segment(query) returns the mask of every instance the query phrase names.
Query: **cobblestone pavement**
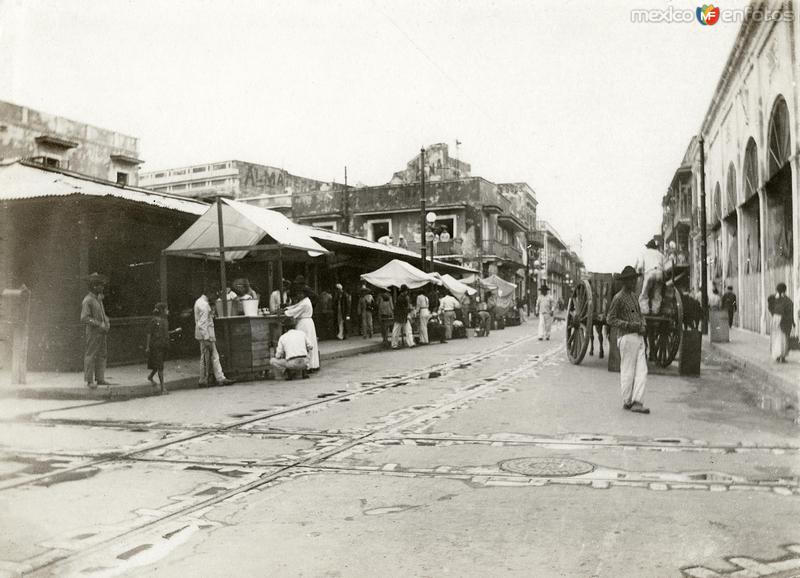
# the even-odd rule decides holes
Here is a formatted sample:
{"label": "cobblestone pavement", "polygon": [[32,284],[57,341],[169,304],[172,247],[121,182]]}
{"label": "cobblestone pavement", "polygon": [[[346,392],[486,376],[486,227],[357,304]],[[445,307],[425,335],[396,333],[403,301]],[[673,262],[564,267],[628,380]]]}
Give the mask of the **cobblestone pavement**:
{"label": "cobblestone pavement", "polygon": [[474,339],[330,362],[311,380],[247,384],[119,402],[20,401],[2,408],[0,419],[0,575],[73,576],[155,575],[160,576],[547,576],[800,576],[800,442],[793,422],[757,409],[739,384],[740,378],[714,359],[706,359],[701,379],[652,374],[646,400],[654,412],[646,417],[621,410],[617,379],[598,359],[574,367],[566,361],[560,330],[550,342],[538,342],[525,325]]}

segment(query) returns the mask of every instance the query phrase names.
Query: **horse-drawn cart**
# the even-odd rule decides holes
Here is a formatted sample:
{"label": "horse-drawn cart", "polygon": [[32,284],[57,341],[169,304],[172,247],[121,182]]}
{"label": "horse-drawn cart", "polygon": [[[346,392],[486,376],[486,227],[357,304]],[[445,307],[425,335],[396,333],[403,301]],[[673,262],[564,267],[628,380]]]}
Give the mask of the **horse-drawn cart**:
{"label": "horse-drawn cart", "polygon": [[[593,346],[593,331],[597,330],[602,353],[603,326],[607,325],[606,316],[612,300],[617,291],[622,287],[615,274],[591,273],[588,278],[581,281],[574,287],[567,306],[566,329],[566,347],[568,358],[572,364],[581,364],[591,344]],[[662,286],[662,301],[659,315],[646,315],[648,348],[651,360],[661,367],[667,367],[674,361],[681,347],[684,315],[681,294],[671,282]]]}

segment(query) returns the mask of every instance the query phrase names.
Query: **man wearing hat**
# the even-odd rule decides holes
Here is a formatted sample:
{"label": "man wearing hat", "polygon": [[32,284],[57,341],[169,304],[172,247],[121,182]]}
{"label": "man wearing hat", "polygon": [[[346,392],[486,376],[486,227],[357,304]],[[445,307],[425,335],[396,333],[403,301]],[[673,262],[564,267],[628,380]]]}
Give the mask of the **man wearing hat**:
{"label": "man wearing hat", "polygon": [[[662,298],[659,284],[663,282],[664,262],[664,257],[658,249],[658,245],[656,239],[652,239],[645,245],[645,249],[637,261],[635,269],[644,275],[641,293],[639,297],[640,310],[645,314],[658,314],[660,310]],[[652,290],[652,298],[649,296]]]}
{"label": "man wearing hat", "polygon": [[623,288],[614,296],[607,312],[607,322],[610,327],[617,329],[617,341],[620,354],[620,373],[623,408],[638,413],[649,414],[650,410],[643,406],[642,401],[645,391],[648,370],[646,358],[644,337],[647,331],[645,320],[641,313],[639,302],[635,296],[635,286],[638,275],[633,267],[625,266],[618,278],[623,284]]}
{"label": "man wearing hat", "polygon": [[105,380],[105,374],[107,351],[107,334],[110,328],[110,324],[105,312],[102,300],[107,278],[99,273],[93,273],[87,279],[89,291],[82,301],[81,316],[81,322],[85,327],[85,344],[84,367],[85,383],[90,389],[94,389],[99,385],[110,385]]}
{"label": "man wearing hat", "polygon": [[540,289],[541,295],[537,301],[536,306],[536,312],[539,318],[538,340],[550,340],[552,326],[554,317],[555,307],[555,303],[553,297],[549,293],[549,288],[545,282]]}

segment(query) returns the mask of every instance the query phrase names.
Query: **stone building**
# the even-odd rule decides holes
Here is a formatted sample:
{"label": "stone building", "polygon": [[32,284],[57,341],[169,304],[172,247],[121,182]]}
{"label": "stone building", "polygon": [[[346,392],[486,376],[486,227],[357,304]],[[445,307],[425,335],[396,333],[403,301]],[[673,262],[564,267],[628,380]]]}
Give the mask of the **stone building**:
{"label": "stone building", "polygon": [[[695,266],[699,259],[699,226],[698,213],[693,201],[694,195],[697,190],[695,167],[698,156],[697,140],[694,136],[689,144],[679,167],[674,174],[667,192],[662,199],[662,218],[661,235],[664,249],[673,256],[676,267],[675,274],[682,276],[678,283],[685,290],[699,286],[699,267]],[[669,248],[674,242],[674,254]]]}
{"label": "stone building", "polygon": [[52,168],[60,168],[92,177],[125,185],[137,186],[139,166],[143,161],[139,159],[138,142],[137,138],[10,103],[0,101],[0,160],[22,159]]}
{"label": "stone building", "polygon": [[292,199],[292,218],[301,223],[328,228],[373,240],[391,236],[392,243],[404,245],[413,251],[419,251],[428,229],[432,229],[434,240],[425,242],[430,258],[431,248],[436,258],[480,270],[485,274],[497,274],[507,280],[518,284],[520,298],[524,298],[528,244],[535,228],[537,203],[534,190],[525,183],[493,183],[483,178],[470,175],[470,165],[449,157],[446,144],[436,144],[426,149],[426,165],[425,193],[426,211],[435,213],[436,221],[422,232],[420,207],[421,195],[417,156],[386,185],[355,188],[336,187],[313,194],[294,195]]}
{"label": "stone building", "polygon": [[140,173],[140,185],[160,192],[200,199],[222,196],[277,210],[291,217],[292,196],[329,191],[336,185],[312,179],[295,176],[284,170],[264,165],[234,160],[188,166]]}
{"label": "stone building", "polygon": [[551,224],[544,220],[537,220],[536,225],[536,232],[534,237],[536,242],[534,269],[538,282],[538,287],[546,283],[550,287],[550,291],[556,301],[561,300],[565,305],[570,298],[573,286],[582,279],[585,274],[585,266],[580,256],[562,238],[558,232]]}
{"label": "stone building", "polygon": [[[701,133],[705,141],[707,238],[709,289],[715,282],[721,289],[731,284],[739,296],[739,325],[745,329],[762,333],[770,332],[766,302],[778,282],[785,282],[796,307],[800,304],[800,248],[796,231],[800,225],[798,189],[798,64],[800,45],[800,26],[792,4],[772,1],[751,3],[702,124]],[[699,184],[699,163],[694,163],[694,182]],[[694,206],[699,207],[699,190],[694,195]]]}

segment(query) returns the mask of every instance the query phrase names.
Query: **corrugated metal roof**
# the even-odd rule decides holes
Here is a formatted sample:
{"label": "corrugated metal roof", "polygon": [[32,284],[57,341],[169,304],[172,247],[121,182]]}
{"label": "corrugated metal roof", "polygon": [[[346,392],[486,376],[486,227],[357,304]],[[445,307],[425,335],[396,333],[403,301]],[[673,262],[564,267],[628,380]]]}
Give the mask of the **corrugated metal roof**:
{"label": "corrugated metal roof", "polygon": [[199,216],[208,210],[209,204],[189,199],[180,198],[138,188],[117,186],[72,174],[33,166],[19,162],[0,166],[0,200],[13,200],[78,195],[102,197],[112,197],[161,208],[169,209]]}

